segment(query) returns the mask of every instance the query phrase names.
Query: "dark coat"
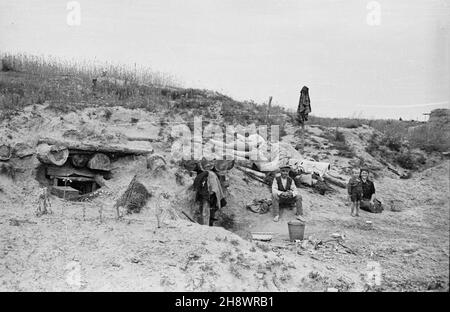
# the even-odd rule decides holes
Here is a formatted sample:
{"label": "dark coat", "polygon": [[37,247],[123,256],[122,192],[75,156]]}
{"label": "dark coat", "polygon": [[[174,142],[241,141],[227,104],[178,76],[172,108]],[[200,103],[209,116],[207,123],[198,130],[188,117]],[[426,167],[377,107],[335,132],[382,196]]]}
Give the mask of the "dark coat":
{"label": "dark coat", "polygon": [[375,194],[375,190],[374,183],[371,181],[367,179],[364,183],[361,179],[362,193],[362,199],[365,200],[371,200],[373,194]]}
{"label": "dark coat", "polygon": [[[210,194],[208,188],[208,171],[204,171],[199,174],[198,174],[194,180],[193,187],[196,192],[196,200],[201,202],[203,200],[208,200],[210,205],[211,209],[215,209],[218,207],[217,198],[214,194],[215,193]],[[224,207],[227,203],[225,198],[222,198],[220,203],[220,207]]]}

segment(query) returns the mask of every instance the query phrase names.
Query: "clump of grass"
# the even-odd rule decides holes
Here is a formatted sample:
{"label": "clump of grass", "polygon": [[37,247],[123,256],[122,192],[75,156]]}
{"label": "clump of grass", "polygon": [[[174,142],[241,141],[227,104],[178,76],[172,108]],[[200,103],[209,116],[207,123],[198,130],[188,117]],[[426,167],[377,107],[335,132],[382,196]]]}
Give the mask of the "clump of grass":
{"label": "clump of grass", "polygon": [[345,157],[347,158],[351,158],[355,157],[355,154],[353,150],[349,145],[346,140],[345,135],[337,128],[336,127],[333,131],[327,130],[321,135],[324,139],[325,138],[331,143],[331,147],[337,150],[338,151],[337,156]]}
{"label": "clump of grass", "polygon": [[134,67],[117,64],[102,63],[91,61],[70,61],[49,56],[41,57],[24,54],[12,54],[0,53],[3,72],[14,72],[8,78],[0,81],[0,109],[2,113],[2,119],[9,117],[16,111],[20,111],[24,106],[32,104],[40,104],[49,101],[54,104],[50,108],[61,112],[70,111],[69,107],[57,108],[57,106],[69,106],[76,103],[86,106],[97,105],[113,106],[119,105],[131,108],[141,108],[155,111],[155,103],[162,106],[168,103],[160,95],[156,95],[159,87],[174,86],[179,84],[173,76],[157,72],[145,67]]}
{"label": "clump of grass", "polygon": [[0,163],[0,174],[4,175],[14,180],[16,176],[16,170],[11,164],[5,163]]}
{"label": "clump of grass", "polygon": [[257,242],[256,245],[259,248],[263,251],[265,252],[269,252],[271,250],[269,246],[266,244]]}
{"label": "clump of grass", "polygon": [[397,137],[388,137],[388,134],[378,134],[374,133],[370,139],[366,151],[377,159],[390,162],[391,163],[396,164],[405,169],[414,170],[426,164],[426,158],[421,154],[413,153],[409,143]]}
{"label": "clump of grass", "polygon": [[107,121],[109,121],[112,115],[112,111],[110,109],[106,109],[104,112],[104,116]]}
{"label": "clump of grass", "polygon": [[219,218],[218,225],[228,230],[233,229],[234,229],[235,225],[235,216],[234,214],[230,214],[230,215],[224,213],[220,213]]}
{"label": "clump of grass", "polygon": [[403,168],[408,169],[417,169],[417,166],[415,160],[412,155],[410,151],[404,151],[406,152],[399,153],[395,158],[396,162]]}
{"label": "clump of grass", "polygon": [[231,242],[230,243],[234,246],[239,246],[239,241],[237,239],[233,239],[229,241]]}

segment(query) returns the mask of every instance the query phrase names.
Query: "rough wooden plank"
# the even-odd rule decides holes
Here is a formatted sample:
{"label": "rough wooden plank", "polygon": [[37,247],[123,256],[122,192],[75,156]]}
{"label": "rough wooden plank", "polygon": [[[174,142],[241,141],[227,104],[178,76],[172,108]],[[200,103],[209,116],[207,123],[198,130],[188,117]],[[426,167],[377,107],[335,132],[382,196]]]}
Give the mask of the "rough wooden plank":
{"label": "rough wooden plank", "polygon": [[88,182],[94,182],[95,180],[94,178],[78,176],[72,176],[68,177],[62,176],[61,177],[57,176],[54,178],[59,179],[69,178],[71,181]]}
{"label": "rough wooden plank", "polygon": [[136,148],[124,145],[95,142],[88,143],[84,142],[63,140],[58,140],[51,138],[44,138],[39,138],[38,143],[45,144],[54,145],[58,144],[66,146],[70,150],[75,150],[95,152],[106,153],[123,154],[138,155],[142,155],[149,154],[153,152],[153,148]]}
{"label": "rough wooden plank", "polygon": [[95,175],[96,174],[87,169],[78,169],[70,167],[65,166],[63,167],[50,166],[48,167],[47,168],[47,175],[52,176],[64,177],[68,177],[74,175],[88,177],[93,179]]}
{"label": "rough wooden plank", "polygon": [[55,195],[61,198],[70,199],[78,198],[79,194],[79,191],[69,186],[52,186],[50,190],[51,194]]}

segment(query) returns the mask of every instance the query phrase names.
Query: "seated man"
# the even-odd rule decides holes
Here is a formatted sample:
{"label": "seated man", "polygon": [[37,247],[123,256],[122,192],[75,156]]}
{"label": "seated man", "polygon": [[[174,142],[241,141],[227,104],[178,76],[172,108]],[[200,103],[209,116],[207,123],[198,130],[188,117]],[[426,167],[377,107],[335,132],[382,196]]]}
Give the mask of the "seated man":
{"label": "seated man", "polygon": [[272,203],[274,219],[274,223],[279,221],[279,204],[291,204],[295,203],[295,215],[303,215],[302,204],[302,197],[298,192],[294,182],[288,175],[290,170],[290,166],[280,166],[281,173],[281,177],[277,177],[273,180],[272,189]]}

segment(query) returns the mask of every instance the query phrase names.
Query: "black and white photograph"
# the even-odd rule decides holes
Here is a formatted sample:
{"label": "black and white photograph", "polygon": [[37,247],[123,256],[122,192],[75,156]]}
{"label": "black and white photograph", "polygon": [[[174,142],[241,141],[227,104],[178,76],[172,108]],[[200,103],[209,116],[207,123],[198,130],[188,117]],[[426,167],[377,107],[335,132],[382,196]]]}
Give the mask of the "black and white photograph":
{"label": "black and white photograph", "polygon": [[256,307],[277,308],[281,293],[378,292],[449,292],[450,176],[450,0],[215,0],[0,0],[0,292],[140,292],[178,294],[165,305],[176,310]]}

